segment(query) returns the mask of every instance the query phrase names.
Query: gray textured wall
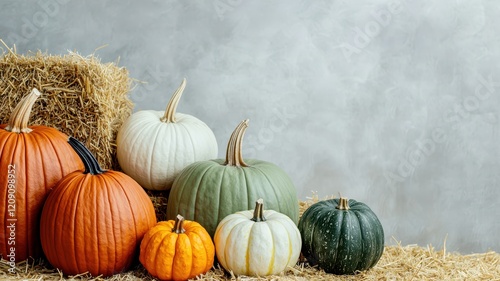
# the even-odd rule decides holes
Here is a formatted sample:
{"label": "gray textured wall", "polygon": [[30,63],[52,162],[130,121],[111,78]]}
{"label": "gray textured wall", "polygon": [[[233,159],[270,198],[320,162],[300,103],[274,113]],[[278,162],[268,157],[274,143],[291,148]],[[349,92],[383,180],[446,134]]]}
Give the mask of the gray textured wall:
{"label": "gray textured wall", "polygon": [[440,249],[447,236],[447,249],[464,253],[500,250],[500,204],[500,138],[499,134],[500,70],[500,4],[496,1],[329,1],[253,1],[231,0],[201,1],[99,1],[53,0],[26,1],[3,0],[0,4],[0,37],[9,45],[16,44],[18,52],[41,49],[53,54],[63,54],[72,49],[86,56],[104,44],[108,46],[95,52],[104,62],[120,60],[120,65],[127,67],[134,78],[149,82],[136,88],[131,94],[137,109],[163,110],[171,94],[185,76],[189,82],[178,111],[197,116],[210,126],[218,139],[222,158],[228,136],[238,122],[246,117],[251,122],[245,138],[244,155],[274,162],[291,175],[301,199],[317,191],[321,197],[338,193],[368,203],[379,216],[385,228],[388,243],[393,243],[391,236],[405,244],[432,244]]}

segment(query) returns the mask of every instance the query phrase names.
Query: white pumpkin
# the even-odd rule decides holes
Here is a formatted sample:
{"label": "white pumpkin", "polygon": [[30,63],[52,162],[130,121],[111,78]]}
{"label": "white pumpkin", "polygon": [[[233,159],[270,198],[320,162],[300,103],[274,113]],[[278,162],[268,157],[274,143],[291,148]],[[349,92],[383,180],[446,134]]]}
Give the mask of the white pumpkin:
{"label": "white pumpkin", "polygon": [[193,116],[176,112],[177,105],[186,85],[187,80],[183,79],[182,83],[173,95],[165,111],[144,110],[133,113],[124,123],[117,134],[117,157],[119,164],[123,171],[137,181],[142,187],[152,190],[169,190],[175,178],[182,169],[192,163],[216,158],[218,151],[217,141],[212,131],[205,123]]}
{"label": "white pumpkin", "polygon": [[257,276],[263,276],[277,274],[283,271],[288,267],[292,267],[297,263],[301,249],[301,236],[299,231],[294,222],[287,216],[273,210],[267,210],[263,211],[263,199],[257,200],[255,210],[242,211],[232,214],[224,218],[219,224],[215,232],[214,241],[216,249],[216,254],[219,262],[226,270],[231,271],[236,275]]}

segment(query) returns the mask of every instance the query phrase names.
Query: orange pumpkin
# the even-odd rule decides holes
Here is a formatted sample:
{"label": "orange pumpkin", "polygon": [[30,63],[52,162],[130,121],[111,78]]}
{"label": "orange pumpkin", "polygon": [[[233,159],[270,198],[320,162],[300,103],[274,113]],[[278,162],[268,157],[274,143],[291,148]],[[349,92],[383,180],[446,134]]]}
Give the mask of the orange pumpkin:
{"label": "orange pumpkin", "polygon": [[109,276],[126,270],[137,256],[141,239],[148,230],[156,224],[156,216],[152,202],[141,186],[128,176],[120,172],[108,170],[102,170],[94,157],[85,146],[75,139],[70,137],[69,142],[83,161],[85,165],[85,171],[76,171],[63,178],[48,196],[42,212],[40,233],[42,246],[47,259],[53,266],[62,270],[64,274],[72,275],[87,272],[94,276]]}
{"label": "orange pumpkin", "polygon": [[150,274],[155,277],[162,280],[185,280],[193,278],[210,270],[214,262],[215,248],[211,238],[207,231],[198,222],[185,220],[182,216],[178,215],[175,221],[172,220],[160,222],[146,233],[140,247],[140,261]]}
{"label": "orange pumpkin", "polygon": [[42,255],[39,236],[39,219],[43,204],[47,196],[48,191],[64,176],[76,170],[84,168],[82,162],[67,142],[68,136],[53,128],[42,126],[28,126],[28,121],[33,104],[41,94],[38,90],[33,89],[30,94],[23,98],[11,114],[8,124],[0,125],[0,256],[12,263],[27,259],[28,257],[37,258]]}

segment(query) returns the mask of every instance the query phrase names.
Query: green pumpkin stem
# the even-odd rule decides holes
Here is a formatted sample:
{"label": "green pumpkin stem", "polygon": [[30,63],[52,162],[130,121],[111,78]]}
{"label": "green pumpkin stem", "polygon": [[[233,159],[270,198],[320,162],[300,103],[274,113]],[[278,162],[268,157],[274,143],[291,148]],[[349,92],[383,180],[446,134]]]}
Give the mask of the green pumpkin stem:
{"label": "green pumpkin stem", "polygon": [[41,94],[36,88],[33,88],[31,92],[20,101],[15,108],[12,113],[9,120],[8,125],[5,129],[10,132],[17,133],[29,133],[33,130],[28,127],[28,123],[32,108],[35,102]]}
{"label": "green pumpkin stem", "polygon": [[228,143],[226,154],[226,160],[224,165],[234,166],[249,167],[244,161],[242,155],[242,143],[243,137],[248,126],[249,119],[246,119],[239,123],[239,124],[236,128],[232,134]]}
{"label": "green pumpkin stem", "polygon": [[348,210],[350,209],[349,206],[348,198],[342,197],[340,197],[338,204],[336,207],[337,209],[342,210]]}
{"label": "green pumpkin stem", "polygon": [[256,201],[256,205],[254,211],[253,218],[250,220],[257,222],[259,222],[266,221],[266,220],[263,214],[264,213],[263,208],[263,204],[264,202],[262,198],[261,198]]}
{"label": "green pumpkin stem", "polygon": [[105,172],[105,170],[101,168],[99,164],[93,154],[85,147],[83,143],[72,137],[69,137],[68,142],[72,147],[81,159],[84,164],[85,169],[84,173],[86,174],[89,173],[93,175],[96,175],[101,174]]}
{"label": "green pumpkin stem", "polygon": [[184,217],[179,214],[178,214],[175,221],[174,228],[173,227],[172,231],[178,234],[185,233],[185,229],[183,228],[183,224],[185,220]]}
{"label": "green pumpkin stem", "polygon": [[174,123],[176,122],[175,115],[178,104],[184,90],[186,86],[186,79],[184,78],[181,83],[177,90],[175,91],[170,100],[168,104],[164,115],[161,119],[162,122],[169,123]]}

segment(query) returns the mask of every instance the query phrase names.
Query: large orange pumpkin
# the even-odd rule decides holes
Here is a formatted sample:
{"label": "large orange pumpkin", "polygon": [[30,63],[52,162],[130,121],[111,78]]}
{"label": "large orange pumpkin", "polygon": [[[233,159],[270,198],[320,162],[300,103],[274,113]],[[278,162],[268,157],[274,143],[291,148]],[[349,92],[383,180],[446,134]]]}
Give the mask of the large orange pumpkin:
{"label": "large orange pumpkin", "polygon": [[85,165],[85,171],[76,171],[63,178],[56,186],[48,196],[42,212],[40,233],[43,250],[50,264],[59,269],[65,274],[72,275],[87,272],[94,276],[109,276],[126,270],[137,257],[140,242],[144,235],[156,222],[156,216],[152,202],[140,185],[131,178],[123,173],[109,170],[102,170],[94,157],[85,146],[75,139],[70,137],[69,142],[82,159]]}
{"label": "large orange pumpkin", "polygon": [[164,221],[160,222],[146,233],[140,247],[140,261],[151,275],[161,280],[185,280],[193,278],[208,271],[213,266],[215,251],[215,247],[209,234],[200,224],[194,221],[186,221],[179,214],[175,220]]}
{"label": "large orange pumpkin", "polygon": [[0,255],[9,262],[12,263],[27,259],[28,257],[37,258],[42,254],[39,237],[39,220],[43,204],[49,190],[64,176],[76,170],[84,168],[82,162],[67,142],[68,136],[53,128],[42,126],[28,126],[28,120],[34,103],[40,95],[39,90],[33,89],[31,93],[22,99],[13,112],[8,123],[0,126]]}

